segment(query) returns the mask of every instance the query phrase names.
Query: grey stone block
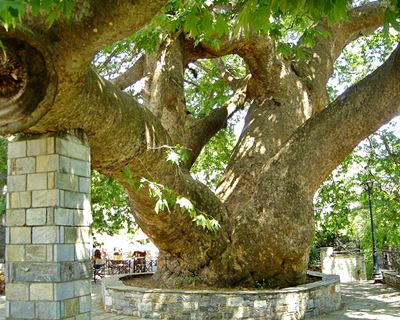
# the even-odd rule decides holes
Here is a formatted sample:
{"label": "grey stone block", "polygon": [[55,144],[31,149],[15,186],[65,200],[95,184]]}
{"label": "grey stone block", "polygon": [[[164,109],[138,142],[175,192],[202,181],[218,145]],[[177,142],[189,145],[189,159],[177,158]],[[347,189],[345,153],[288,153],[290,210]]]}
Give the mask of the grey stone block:
{"label": "grey stone block", "polygon": [[43,190],[47,189],[47,184],[48,186],[47,179],[47,173],[36,173],[32,174],[29,174],[27,177],[27,190]]}
{"label": "grey stone block", "polygon": [[28,301],[29,299],[29,284],[25,283],[6,283],[6,296],[7,300],[11,300]]}
{"label": "grey stone block", "polygon": [[24,208],[30,208],[31,206],[32,201],[31,196],[31,192],[27,191],[28,192],[18,192],[8,193],[7,195],[9,196],[8,201],[8,206],[7,208],[15,209]]}
{"label": "grey stone block", "polygon": [[54,207],[59,205],[59,194],[58,190],[54,189],[52,190],[46,190],[32,191],[32,205],[35,207]]}
{"label": "grey stone block", "polygon": [[74,174],[68,173],[70,174],[64,173],[57,173],[55,178],[56,184],[56,188],[59,189],[65,190],[78,192],[79,182],[79,178],[74,171]]}
{"label": "grey stone block", "polygon": [[52,155],[41,155],[36,157],[36,171],[39,172],[54,172],[59,170],[59,155],[55,154],[50,154]]}
{"label": "grey stone block", "polygon": [[89,311],[88,313],[84,313],[80,314],[75,317],[75,320],[89,320],[91,319],[91,315]]}
{"label": "grey stone block", "polygon": [[89,194],[91,190],[90,183],[90,178],[84,177],[79,177],[79,192],[80,192],[84,193]]}
{"label": "grey stone block", "polygon": [[74,283],[70,281],[70,282],[55,283],[54,286],[54,291],[55,297],[54,297],[57,301],[69,299],[74,297]]}
{"label": "grey stone block", "polygon": [[90,208],[82,210],[83,209],[80,209],[74,210],[74,225],[79,226],[90,226],[92,222],[92,217]]}
{"label": "grey stone block", "polygon": [[25,248],[26,249],[26,253],[25,260],[28,261],[37,261],[37,262],[41,261],[46,262],[47,258],[47,246],[45,245],[26,245]]}
{"label": "grey stone block", "polygon": [[32,243],[34,244],[59,243],[59,230],[57,226],[39,226],[37,227],[32,227]]}
{"label": "grey stone block", "polygon": [[43,263],[21,262],[15,262],[10,265],[9,276],[10,277],[9,281],[16,281],[39,282],[46,282],[59,281],[61,280],[60,273],[60,268],[59,264],[55,263]]}
{"label": "grey stone block", "polygon": [[27,189],[27,177],[24,173],[24,175],[9,175],[7,179],[7,191],[9,192],[26,191]]}
{"label": "grey stone block", "polygon": [[85,161],[84,161],[73,159],[70,160],[71,169],[76,175],[84,177],[90,177],[90,166],[89,162]]}
{"label": "grey stone block", "polygon": [[77,209],[84,209],[84,201],[89,198],[88,197],[88,196],[82,193],[68,191],[64,191],[64,205],[66,208]]}
{"label": "grey stone block", "polygon": [[85,146],[80,144],[65,140],[61,138],[57,137],[56,140],[56,153],[58,153],[71,158],[88,161],[89,159],[89,152],[88,147]]}
{"label": "grey stone block", "polygon": [[54,299],[53,283],[32,283],[30,286],[30,300],[32,301],[36,301],[45,300],[50,301]]}
{"label": "grey stone block", "polygon": [[6,248],[6,261],[11,262],[17,262],[24,261],[25,257],[25,246],[23,245],[7,245]]}
{"label": "grey stone block", "polygon": [[71,281],[77,279],[77,278],[75,275],[75,266],[76,262],[62,262],[61,264],[60,262],[61,274],[61,281],[65,282],[66,281]]}
{"label": "grey stone block", "polygon": [[13,319],[34,319],[35,317],[35,313],[34,302],[26,301],[10,301],[10,318]]}
{"label": "grey stone block", "polygon": [[78,297],[80,296],[84,296],[92,294],[91,293],[91,284],[90,279],[81,279],[83,280],[78,280],[74,281],[74,295]]}
{"label": "grey stone block", "polygon": [[55,208],[54,211],[54,220],[55,224],[62,226],[70,226],[74,225],[74,212],[72,209],[62,208]]}
{"label": "grey stone block", "polygon": [[74,265],[74,278],[77,279],[87,279],[91,277],[92,267],[90,261],[84,261],[78,262],[77,260]]}
{"label": "grey stone block", "polygon": [[64,230],[64,243],[76,243],[78,238],[78,227],[65,227]]}
{"label": "grey stone block", "polygon": [[14,141],[8,143],[8,158],[14,158],[25,157],[26,155],[26,141]]}
{"label": "grey stone block", "polygon": [[77,227],[77,242],[82,243],[90,243],[91,241],[91,228],[89,227]]}
{"label": "grey stone block", "polygon": [[44,302],[37,302],[35,303],[36,307],[36,315],[37,319],[52,319],[50,320],[57,319],[61,319],[61,302],[55,301],[48,301]]}
{"label": "grey stone block", "polygon": [[63,314],[61,315],[67,318],[68,317],[73,317],[79,314],[79,300],[78,298],[74,298],[72,299],[64,300],[62,304],[62,308]]}
{"label": "grey stone block", "polygon": [[25,209],[7,209],[6,214],[6,225],[10,227],[15,226],[24,226],[26,222],[25,219]]}
{"label": "grey stone block", "polygon": [[76,244],[75,245],[75,259],[79,261],[85,260],[89,260],[90,256],[89,248],[89,244],[84,243],[82,244],[78,243]]}
{"label": "grey stone block", "polygon": [[43,138],[44,137],[41,138],[30,140],[27,141],[27,155],[29,156],[33,156],[47,154],[47,138]]}
{"label": "grey stone block", "polygon": [[35,159],[34,157],[28,157],[24,158],[19,158],[15,159],[15,165],[14,163],[15,170],[15,174],[24,174],[35,173],[36,164]]}
{"label": "grey stone block", "polygon": [[10,244],[30,244],[32,240],[31,239],[31,228],[29,227],[11,227],[9,228],[10,234]]}
{"label": "grey stone block", "polygon": [[54,261],[59,262],[74,261],[75,259],[75,248],[74,244],[55,244],[54,247]]}
{"label": "grey stone block", "polygon": [[79,308],[80,313],[85,313],[90,312],[91,308],[91,295],[85,295],[87,296],[83,296],[79,297]]}
{"label": "grey stone block", "polygon": [[46,225],[47,216],[47,212],[46,208],[30,208],[32,209],[27,209],[26,214],[26,224],[30,226]]}
{"label": "grey stone block", "polygon": [[71,172],[71,159],[69,157],[61,156],[60,154],[59,159],[59,172],[63,173],[67,173],[67,174]]}

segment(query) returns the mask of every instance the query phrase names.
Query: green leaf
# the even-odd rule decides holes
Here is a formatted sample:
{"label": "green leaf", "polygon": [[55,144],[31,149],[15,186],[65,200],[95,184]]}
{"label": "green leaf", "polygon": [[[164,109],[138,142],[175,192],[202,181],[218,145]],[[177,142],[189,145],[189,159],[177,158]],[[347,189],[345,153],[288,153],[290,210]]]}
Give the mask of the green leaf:
{"label": "green leaf", "polygon": [[387,10],[385,16],[385,27],[386,33],[388,30],[390,25],[398,31],[400,31],[400,23],[399,16],[397,13],[397,12],[391,10]]}
{"label": "green leaf", "polygon": [[129,168],[128,166],[124,166],[123,170],[121,174],[123,178],[129,185],[133,186],[133,177],[132,173]]}
{"label": "green leaf", "polygon": [[189,34],[194,38],[196,38],[198,36],[199,32],[198,28],[199,22],[200,19],[198,18],[196,14],[192,12],[187,16],[183,25],[183,30],[184,32]]}
{"label": "green leaf", "polygon": [[35,15],[37,15],[39,12],[41,8],[41,4],[40,6],[41,1],[39,0],[30,0],[30,3],[29,1],[32,10],[32,14]]}
{"label": "green leaf", "polygon": [[214,27],[215,27],[215,31],[219,37],[223,36],[224,35],[229,35],[229,26],[225,18],[220,14],[218,14],[216,19]]}

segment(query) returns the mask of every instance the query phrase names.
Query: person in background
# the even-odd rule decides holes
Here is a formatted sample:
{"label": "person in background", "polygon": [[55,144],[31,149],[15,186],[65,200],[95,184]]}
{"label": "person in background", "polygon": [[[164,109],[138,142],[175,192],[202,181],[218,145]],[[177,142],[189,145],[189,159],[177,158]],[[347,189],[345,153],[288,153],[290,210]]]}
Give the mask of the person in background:
{"label": "person in background", "polygon": [[113,259],[114,260],[121,260],[121,257],[120,250],[117,249],[119,248],[114,248]]}
{"label": "person in background", "polygon": [[102,248],[101,251],[101,258],[103,259],[107,259],[108,256],[107,251],[105,248]]}
{"label": "person in background", "polygon": [[101,251],[98,249],[96,249],[92,257],[92,262],[94,270],[94,280],[96,280],[96,275],[102,276],[101,275],[101,269],[104,268],[105,264],[106,264],[106,260],[101,257]]}

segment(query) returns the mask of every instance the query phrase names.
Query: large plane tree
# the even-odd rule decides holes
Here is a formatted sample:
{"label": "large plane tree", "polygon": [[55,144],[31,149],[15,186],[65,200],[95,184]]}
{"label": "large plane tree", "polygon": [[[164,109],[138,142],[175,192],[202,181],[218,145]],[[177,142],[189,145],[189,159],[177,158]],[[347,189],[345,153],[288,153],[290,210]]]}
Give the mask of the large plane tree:
{"label": "large plane tree", "polygon": [[[372,73],[348,89],[333,102],[329,102],[326,88],[337,58],[350,42],[389,23],[397,25],[397,3],[364,2],[352,5],[352,1],[143,1],[27,1],[17,0],[0,2],[2,51],[0,55],[0,126],[2,134],[38,134],[63,131],[82,131],[87,135],[91,149],[92,168],[121,182],[127,191],[135,220],[160,250],[158,270],[153,279],[161,285],[174,286],[192,283],[218,287],[253,285],[258,282],[282,287],[304,282],[314,229],[312,197],[324,179],[360,141],[400,112],[400,47],[395,48],[389,58]],[[190,170],[205,145],[224,128],[231,117],[244,107],[246,111],[244,127],[215,192],[192,177]],[[185,101],[185,70],[192,70],[191,88],[196,86],[195,68],[201,59],[210,59],[214,72],[230,89],[223,91],[226,99],[197,114],[188,112],[188,106],[208,100]],[[111,81],[98,74],[91,62],[101,50],[122,39],[126,49],[122,60],[131,58],[133,63]],[[241,77],[228,66],[224,57],[235,54],[245,62]],[[192,222],[193,218],[200,224],[214,226],[214,218],[220,227],[215,230],[204,229]],[[180,161],[166,158],[165,149],[182,155]],[[135,94],[128,88],[141,82]]]}

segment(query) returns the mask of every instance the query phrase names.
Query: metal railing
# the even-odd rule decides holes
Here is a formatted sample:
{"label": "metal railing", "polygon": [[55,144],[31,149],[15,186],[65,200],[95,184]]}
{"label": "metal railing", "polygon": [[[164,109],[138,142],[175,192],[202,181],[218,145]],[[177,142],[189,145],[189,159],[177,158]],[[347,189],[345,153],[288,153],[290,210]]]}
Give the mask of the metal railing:
{"label": "metal railing", "polygon": [[93,264],[93,278],[95,282],[97,276],[102,278],[107,275],[111,275],[133,273],[142,273],[155,272],[157,268],[157,259],[147,259],[143,258],[139,258],[122,260],[115,260],[109,259],[105,260],[104,265],[97,265],[97,269]]}

